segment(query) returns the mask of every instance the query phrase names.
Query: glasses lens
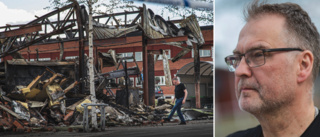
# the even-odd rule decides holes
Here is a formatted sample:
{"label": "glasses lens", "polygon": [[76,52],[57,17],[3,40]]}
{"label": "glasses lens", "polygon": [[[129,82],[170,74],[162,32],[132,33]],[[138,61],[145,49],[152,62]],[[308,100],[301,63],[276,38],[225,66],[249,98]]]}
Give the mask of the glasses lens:
{"label": "glasses lens", "polygon": [[263,65],[265,63],[265,59],[264,54],[262,50],[253,50],[251,51],[246,53],[245,57],[246,59],[247,64],[251,67],[257,67]]}
{"label": "glasses lens", "polygon": [[239,63],[240,59],[240,57],[238,56],[232,55],[227,57],[226,56],[225,60],[228,66],[228,68],[230,72],[234,72]]}

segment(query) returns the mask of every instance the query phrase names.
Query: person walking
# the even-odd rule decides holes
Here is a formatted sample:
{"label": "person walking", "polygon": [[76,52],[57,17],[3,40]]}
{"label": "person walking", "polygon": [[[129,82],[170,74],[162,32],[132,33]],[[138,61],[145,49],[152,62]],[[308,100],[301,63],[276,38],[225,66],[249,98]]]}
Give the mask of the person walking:
{"label": "person walking", "polygon": [[186,88],[184,84],[180,82],[178,78],[176,77],[175,76],[172,80],[172,81],[175,86],[175,96],[172,102],[173,104],[175,100],[175,104],[170,113],[168,117],[163,119],[166,122],[170,121],[170,120],[175,112],[176,110],[180,120],[180,124],[178,125],[186,125],[186,124],[185,120],[181,111],[182,104],[184,104],[186,100],[187,96],[188,93]]}

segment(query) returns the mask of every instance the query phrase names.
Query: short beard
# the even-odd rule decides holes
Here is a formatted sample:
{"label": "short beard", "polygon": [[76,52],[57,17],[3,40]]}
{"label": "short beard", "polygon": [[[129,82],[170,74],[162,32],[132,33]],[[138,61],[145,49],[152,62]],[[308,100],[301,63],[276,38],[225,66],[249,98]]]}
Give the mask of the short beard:
{"label": "short beard", "polygon": [[[273,97],[273,96],[266,98],[265,94],[270,94],[270,90],[266,88],[262,88],[260,84],[257,82],[258,83],[250,84],[251,88],[252,87],[258,92],[259,98],[260,99],[262,103],[257,105],[253,104],[248,104],[250,105],[242,109],[242,107],[239,101],[239,106],[241,110],[246,111],[254,115],[266,114],[270,114],[275,113],[282,109],[282,108],[287,106],[292,103],[294,99],[294,95],[290,93],[286,92],[282,92],[279,97]],[[238,90],[241,85],[249,85],[248,82],[243,81],[245,80],[240,80],[238,86]]]}

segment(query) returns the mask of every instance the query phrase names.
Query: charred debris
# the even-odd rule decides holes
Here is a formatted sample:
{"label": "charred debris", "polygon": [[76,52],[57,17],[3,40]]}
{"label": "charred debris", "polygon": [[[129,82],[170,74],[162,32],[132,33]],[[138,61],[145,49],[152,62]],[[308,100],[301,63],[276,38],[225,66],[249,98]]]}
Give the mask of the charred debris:
{"label": "charred debris", "polygon": [[[141,72],[136,62],[134,57],[120,57],[112,49],[105,53],[99,52],[97,56],[98,67],[95,67],[94,79],[96,96],[99,106],[90,106],[90,98],[88,74],[88,57],[85,56],[84,52],[86,40],[88,14],[83,6],[79,6],[77,2],[73,0],[73,3],[44,15],[26,24],[18,25],[9,25],[0,27],[0,57],[13,56],[13,60],[6,60],[0,63],[0,131],[16,131],[20,132],[49,131],[55,130],[59,127],[80,126],[82,130],[88,128],[86,125],[90,122],[88,112],[92,107],[96,107],[97,115],[101,119],[100,127],[122,125],[127,126],[153,124],[163,124],[161,119],[169,113],[173,105],[163,99],[159,99],[157,105],[153,106],[148,106],[144,105],[141,93],[142,88],[132,87],[133,83],[130,83],[129,76],[136,75],[139,81],[142,82]],[[95,39],[107,39],[111,41],[106,46],[113,46],[116,44],[126,44],[126,39],[119,37],[129,33],[144,30],[146,37],[155,39],[149,40],[147,44],[151,45],[160,43],[164,41],[169,44],[182,48],[181,53],[172,59],[176,61],[181,57],[191,50],[193,43],[203,44],[204,42],[200,29],[196,21],[188,20],[196,18],[193,16],[188,18],[181,23],[182,28],[178,29],[173,23],[167,22],[160,16],[153,14],[151,9],[146,10],[145,6],[139,10],[140,11],[93,17],[96,21],[100,18],[108,17],[107,23],[103,24],[94,21],[94,35]],[[44,45],[52,43],[60,43],[60,59],[55,61],[26,61],[18,51],[28,48],[33,45]],[[63,60],[64,48],[64,43],[69,41],[79,41],[79,54],[78,58],[71,60]],[[131,23],[121,25],[115,20],[117,27],[107,25],[110,18],[114,18],[118,15],[123,15],[127,16],[127,14],[137,14]],[[191,109],[187,111],[192,111],[198,114],[186,114],[189,120],[205,117],[206,118],[212,118],[212,111],[206,112]],[[127,58],[135,61],[136,66],[128,68],[126,62]],[[104,73],[100,72],[103,67],[115,67],[114,71]],[[119,85],[113,82],[115,78],[120,78],[127,82],[123,85]],[[58,20],[54,21],[50,21],[53,16],[57,16]],[[63,19],[61,12],[68,12]],[[143,18],[142,26],[137,20]],[[118,89],[115,95],[112,89],[114,88]],[[186,43],[187,47],[181,46]],[[171,74],[168,74],[169,79]]]}
{"label": "charred debris", "polygon": [[[40,129],[45,130],[53,130],[55,126],[61,126],[80,125],[87,124],[82,121],[88,113],[83,111],[85,110],[82,104],[87,103],[91,103],[89,92],[79,93],[79,83],[82,83],[86,88],[88,81],[85,79],[78,81],[76,80],[78,75],[77,69],[78,61],[37,62],[39,61],[28,62],[23,59],[13,59],[2,63],[1,67],[3,71],[1,72],[0,105],[0,130],[5,131],[32,131]],[[102,74],[96,73],[95,81],[96,87],[96,97],[98,100],[98,104],[107,104],[103,109],[97,107],[97,113],[100,117],[102,109],[105,111],[105,121],[107,126],[126,125],[131,125],[160,124],[163,116],[170,111],[172,105],[163,101],[156,107],[145,106],[142,101],[141,92],[139,95],[139,89],[129,86],[128,93],[125,87],[111,82],[115,78],[121,78],[125,77],[124,69],[119,69],[114,71]],[[127,75],[141,75],[137,66],[132,68],[127,68]],[[107,62],[106,58],[113,60],[112,58],[108,58],[107,53],[101,54],[102,58]],[[111,88],[119,88],[115,95],[111,90]],[[116,64],[122,64],[122,59],[119,59],[119,62],[113,62]],[[91,108],[89,105],[89,112]],[[129,85],[133,84],[129,82]]]}

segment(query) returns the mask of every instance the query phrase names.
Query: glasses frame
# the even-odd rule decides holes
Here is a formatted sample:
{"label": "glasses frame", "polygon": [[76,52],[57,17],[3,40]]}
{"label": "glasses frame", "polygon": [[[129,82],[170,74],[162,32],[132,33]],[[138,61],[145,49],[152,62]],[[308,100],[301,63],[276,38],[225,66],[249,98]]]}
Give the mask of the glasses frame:
{"label": "glasses frame", "polygon": [[[245,57],[245,61],[250,68],[260,67],[261,66],[265,64],[266,63],[265,56],[266,56],[265,53],[273,52],[286,51],[304,51],[303,49],[297,48],[276,48],[272,49],[256,49],[245,52],[247,53],[242,54],[230,55],[226,57],[225,56],[225,61],[228,66],[229,71],[234,72],[239,65],[241,61],[242,57]],[[263,54],[264,61],[265,62],[260,65],[252,66],[250,66],[248,62],[249,62],[245,55],[250,52],[254,51],[256,50],[261,50]],[[239,57],[240,59],[238,63],[237,63],[236,67],[235,67],[229,63],[227,62],[231,62],[230,59],[231,58],[237,58]]]}

